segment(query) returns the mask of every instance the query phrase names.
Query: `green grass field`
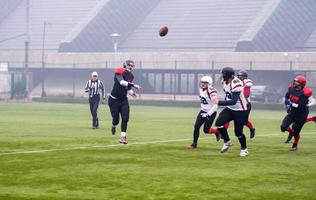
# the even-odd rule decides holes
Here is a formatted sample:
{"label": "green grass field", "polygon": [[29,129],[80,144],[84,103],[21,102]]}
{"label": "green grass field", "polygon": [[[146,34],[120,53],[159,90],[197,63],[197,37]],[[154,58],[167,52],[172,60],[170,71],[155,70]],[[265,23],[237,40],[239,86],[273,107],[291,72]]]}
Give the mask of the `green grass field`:
{"label": "green grass field", "polygon": [[[39,200],[54,199],[58,200],[67,199],[79,200],[84,199],[205,199],[279,199],[304,199],[309,200],[316,199],[316,123],[310,123],[304,126],[298,152],[289,152],[291,145],[282,143],[287,136],[279,131],[279,125],[286,112],[268,111],[253,111],[251,117],[255,124],[257,131],[256,138],[252,141],[248,140],[250,155],[245,158],[239,157],[239,146],[237,138],[233,136],[233,126],[229,130],[234,145],[229,151],[222,155],[218,152],[223,144],[215,141],[214,135],[201,135],[198,150],[187,150],[185,146],[191,142],[193,125],[198,108],[172,108],[132,106],[128,133],[129,145],[122,145],[118,144],[119,134],[112,136],[110,132],[111,123],[108,109],[103,105],[99,113],[100,117],[100,129],[94,131],[90,127],[91,123],[88,105],[30,103],[28,104],[0,104],[0,199],[35,199]],[[247,137],[250,133],[245,129]]]}

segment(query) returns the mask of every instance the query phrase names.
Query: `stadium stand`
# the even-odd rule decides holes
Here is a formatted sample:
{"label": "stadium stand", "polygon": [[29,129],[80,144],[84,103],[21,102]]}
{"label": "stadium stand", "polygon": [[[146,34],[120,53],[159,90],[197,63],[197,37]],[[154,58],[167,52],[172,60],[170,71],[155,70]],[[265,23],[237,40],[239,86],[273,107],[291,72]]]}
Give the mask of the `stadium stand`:
{"label": "stadium stand", "polygon": [[[41,50],[43,37],[43,23],[47,21],[46,34],[46,50],[64,52],[114,52],[111,34],[116,33],[120,34],[118,49],[121,52],[168,52],[183,51],[190,52],[213,51],[254,51],[265,52],[316,51],[316,0],[310,0],[186,0],[128,0],[70,0],[66,1],[58,0],[32,0],[30,8],[30,51]],[[26,0],[3,0],[0,4],[0,51],[24,51],[25,31]],[[158,29],[165,24],[169,27],[169,34],[161,39],[158,34]]]}
{"label": "stadium stand", "polygon": [[312,0],[304,0],[300,1],[290,0],[282,0],[278,5],[273,12],[260,29],[256,35],[251,39],[248,42],[242,41],[237,45],[236,51],[258,51],[262,52],[281,51],[299,51],[298,46],[304,45],[306,41],[315,29],[316,27],[316,2]]}
{"label": "stadium stand", "polygon": [[[151,12],[125,43],[121,45],[121,51],[173,51],[180,51],[184,50],[197,51],[233,51],[240,36],[248,27],[252,20],[268,1],[257,0],[247,1],[221,0],[199,0],[195,1],[185,0],[186,1],[179,0],[171,1],[164,0]],[[158,27],[165,24],[169,26],[170,32],[168,36],[162,39],[157,34]]]}
{"label": "stadium stand", "polygon": [[10,15],[10,13],[12,13],[18,6],[20,4],[22,0],[3,0],[1,1],[0,2],[0,25],[6,18],[6,17]]}
{"label": "stadium stand", "polygon": [[107,3],[82,31],[70,42],[62,43],[60,47],[60,51],[85,52],[94,52],[113,51],[113,47],[112,40],[110,35],[114,33],[120,33],[120,41],[124,42],[143,20],[157,3],[160,1],[156,0],[128,0],[130,1],[122,0],[112,0]]}
{"label": "stadium stand", "polygon": [[[99,0],[69,0],[65,1],[61,0],[47,0],[43,1],[39,0],[31,0],[30,5],[30,50],[41,50],[42,43],[43,27],[44,21],[47,21],[46,38],[46,50],[50,50],[57,51],[61,42],[64,38],[72,29],[72,28],[84,18],[85,14],[94,7]],[[0,41],[13,36],[18,35],[25,34],[26,5],[25,1],[9,0],[15,2],[16,9],[11,9],[11,13],[6,15],[5,20],[0,21]],[[20,37],[0,43],[0,51],[19,51],[24,50],[24,45],[25,37]]]}
{"label": "stadium stand", "polygon": [[297,48],[302,51],[316,51],[316,28],[314,31],[306,41],[303,46],[298,46]]}

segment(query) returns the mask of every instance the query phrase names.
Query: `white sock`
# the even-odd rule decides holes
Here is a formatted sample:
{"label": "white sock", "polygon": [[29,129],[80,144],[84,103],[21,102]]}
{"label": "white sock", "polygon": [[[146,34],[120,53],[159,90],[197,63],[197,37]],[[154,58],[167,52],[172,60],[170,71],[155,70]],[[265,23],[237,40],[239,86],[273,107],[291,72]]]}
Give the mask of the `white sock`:
{"label": "white sock", "polygon": [[121,137],[126,137],[126,132],[121,132]]}

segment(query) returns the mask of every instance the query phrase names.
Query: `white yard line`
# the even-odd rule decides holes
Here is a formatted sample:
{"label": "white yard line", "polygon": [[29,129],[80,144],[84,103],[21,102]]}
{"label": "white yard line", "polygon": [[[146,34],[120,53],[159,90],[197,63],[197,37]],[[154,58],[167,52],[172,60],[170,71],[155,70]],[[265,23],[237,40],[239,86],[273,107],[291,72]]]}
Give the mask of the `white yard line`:
{"label": "white yard line", "polygon": [[[65,148],[45,149],[38,150],[24,151],[18,151],[12,152],[0,153],[0,156],[11,155],[25,154],[40,153],[51,152],[64,151],[79,150],[86,149],[101,148],[120,147],[124,147],[140,145],[145,145],[163,143],[177,142],[184,141],[188,141],[193,139],[191,138],[185,138],[183,139],[166,140],[162,141],[154,141],[140,142],[128,143],[127,145],[119,144],[100,145],[90,146],[82,146]],[[256,135],[256,137],[263,137],[280,136],[277,134],[266,134],[262,135]],[[303,135],[309,135],[314,134],[316,133],[308,132]],[[208,139],[208,137],[202,137],[204,138],[199,138],[202,139]],[[232,136],[234,135],[230,134],[232,138]]]}
{"label": "white yard line", "polygon": [[7,155],[26,154],[38,153],[51,152],[62,151],[79,150],[86,149],[101,148],[120,147],[125,147],[137,145],[146,145],[151,144],[164,143],[175,142],[193,140],[190,138],[191,139],[185,138],[187,139],[180,139],[170,140],[158,141],[144,142],[140,142],[128,143],[127,145],[121,144],[115,144],[103,145],[87,146],[83,146],[64,148],[46,149],[37,150],[27,151],[18,151],[14,152],[0,153],[0,156]]}

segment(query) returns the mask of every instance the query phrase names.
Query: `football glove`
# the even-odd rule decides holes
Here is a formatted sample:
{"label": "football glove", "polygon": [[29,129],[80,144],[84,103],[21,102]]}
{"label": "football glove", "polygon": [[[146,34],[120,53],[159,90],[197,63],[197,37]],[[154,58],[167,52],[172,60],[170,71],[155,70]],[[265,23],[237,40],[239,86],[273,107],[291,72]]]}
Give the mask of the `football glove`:
{"label": "football glove", "polygon": [[136,84],[134,84],[133,87],[137,89],[141,89],[141,86],[140,86]]}
{"label": "football glove", "polygon": [[284,103],[287,109],[288,107],[288,110],[291,106],[292,108],[292,104],[290,100],[286,98],[284,99]]}
{"label": "football glove", "polygon": [[209,117],[208,113],[202,113],[200,114],[202,118],[206,118]]}

